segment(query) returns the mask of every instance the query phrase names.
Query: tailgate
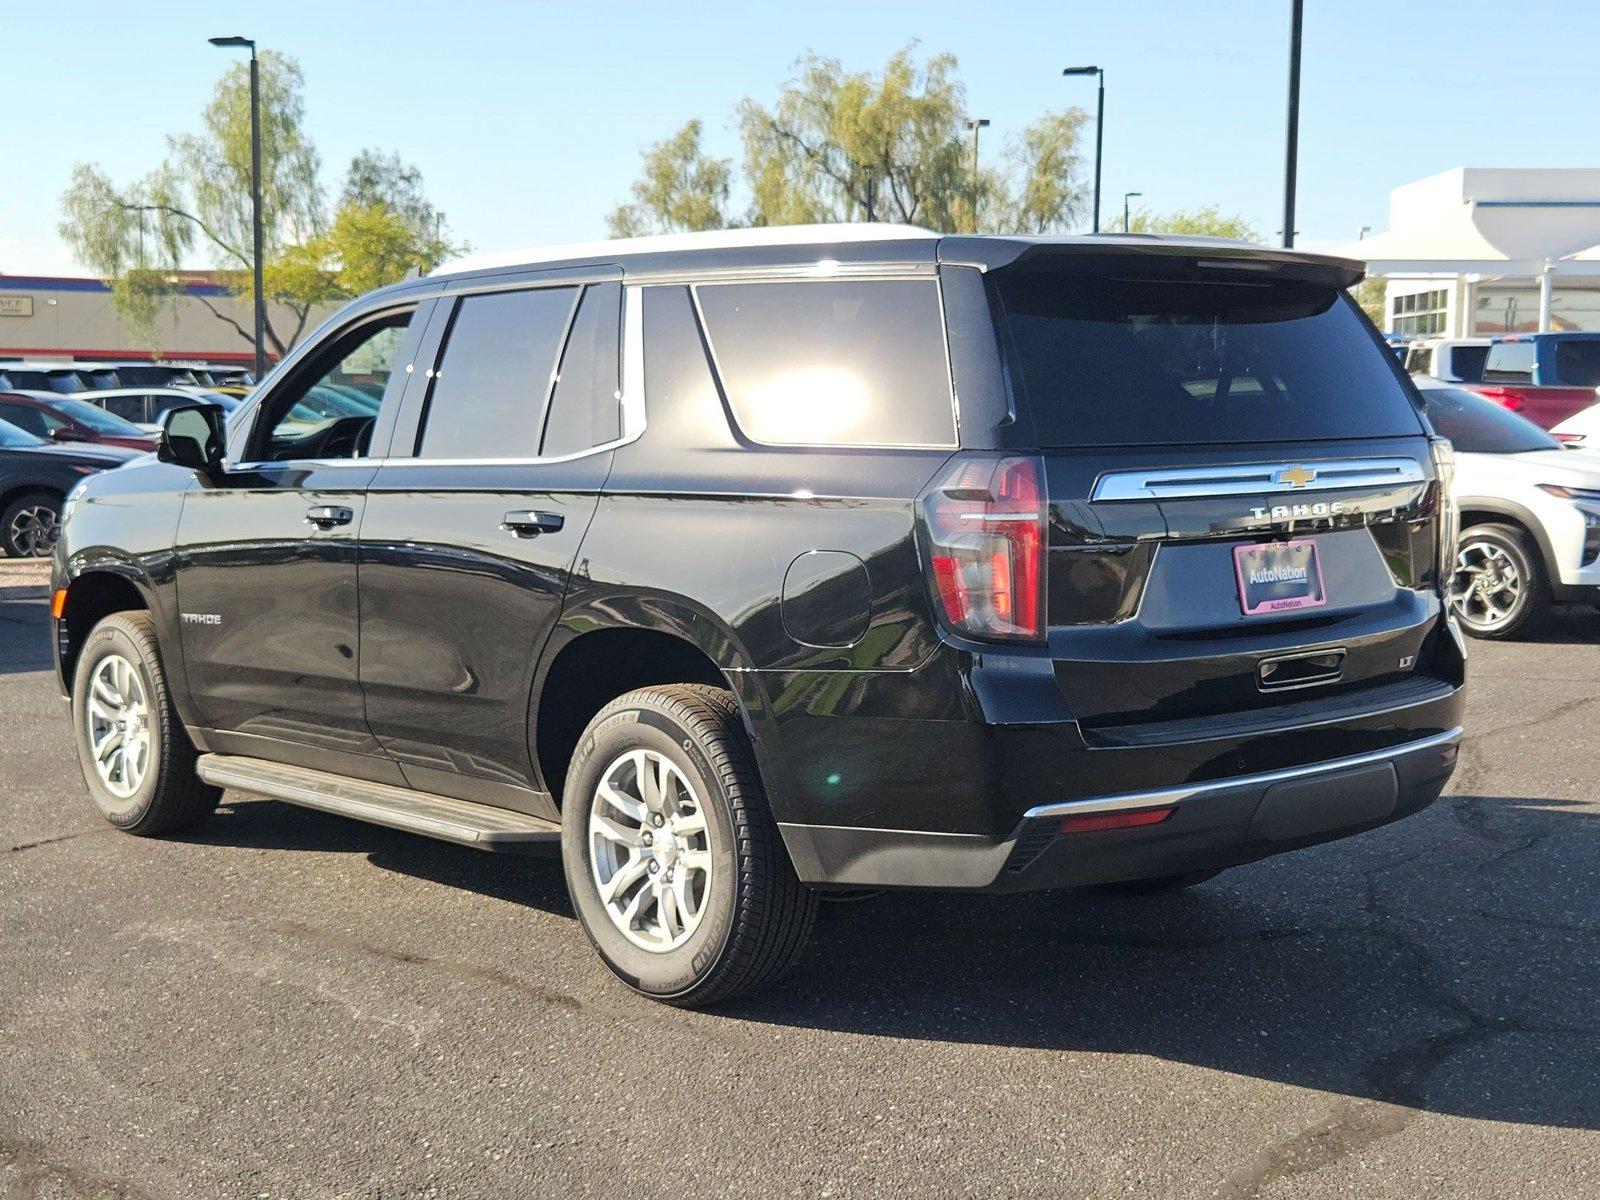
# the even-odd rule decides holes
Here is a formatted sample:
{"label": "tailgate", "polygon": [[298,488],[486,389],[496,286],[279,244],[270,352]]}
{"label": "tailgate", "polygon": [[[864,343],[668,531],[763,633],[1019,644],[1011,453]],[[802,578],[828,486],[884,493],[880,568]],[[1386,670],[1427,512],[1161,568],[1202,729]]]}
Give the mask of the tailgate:
{"label": "tailgate", "polygon": [[1329,702],[1411,683],[1429,660],[1424,644],[1437,628],[1434,523],[1438,499],[1426,439],[1411,437],[1319,447],[1316,458],[1292,458],[1280,447],[1145,450],[1136,455],[1051,451],[1045,457],[1051,521],[1047,605],[1050,652],[1063,693],[1088,734],[1129,726],[1266,714],[1318,694]]}

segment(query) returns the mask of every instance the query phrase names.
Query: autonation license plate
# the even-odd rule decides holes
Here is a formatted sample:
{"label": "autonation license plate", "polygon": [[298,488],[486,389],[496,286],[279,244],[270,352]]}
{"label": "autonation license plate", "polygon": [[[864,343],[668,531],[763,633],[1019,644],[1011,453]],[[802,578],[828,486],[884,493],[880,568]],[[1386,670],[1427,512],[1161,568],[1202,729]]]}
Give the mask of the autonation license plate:
{"label": "autonation license plate", "polygon": [[1313,540],[1295,540],[1286,542],[1235,546],[1234,555],[1242,612],[1247,616],[1318,607],[1327,603],[1316,545]]}

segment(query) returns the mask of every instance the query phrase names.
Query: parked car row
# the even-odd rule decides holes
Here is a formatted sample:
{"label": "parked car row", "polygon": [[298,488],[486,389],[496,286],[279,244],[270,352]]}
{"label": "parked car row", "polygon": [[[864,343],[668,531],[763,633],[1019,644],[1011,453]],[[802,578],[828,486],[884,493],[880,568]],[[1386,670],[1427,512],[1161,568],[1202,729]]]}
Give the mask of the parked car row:
{"label": "parked car row", "polygon": [[138,387],[172,387],[238,391],[242,394],[255,384],[254,377],[248,369],[181,363],[157,363],[146,361],[110,362],[65,362],[23,359],[0,359],[0,390],[50,391],[69,394],[92,390]]}
{"label": "parked car row", "polygon": [[1406,349],[1405,366],[1411,374],[1468,386],[1547,431],[1555,428],[1595,405],[1600,384],[1600,333],[1566,331],[1545,333],[1514,334],[1491,338],[1436,338],[1411,342]]}

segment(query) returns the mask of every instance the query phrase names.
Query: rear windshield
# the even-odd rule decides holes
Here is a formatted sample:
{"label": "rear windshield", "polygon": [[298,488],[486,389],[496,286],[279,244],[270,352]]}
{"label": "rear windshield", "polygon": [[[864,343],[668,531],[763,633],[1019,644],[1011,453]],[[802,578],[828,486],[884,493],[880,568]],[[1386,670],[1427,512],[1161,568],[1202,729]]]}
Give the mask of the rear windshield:
{"label": "rear windshield", "polygon": [[1600,340],[1565,340],[1557,342],[1555,358],[1556,371],[1561,385],[1568,386],[1591,387],[1600,385]]}
{"label": "rear windshield", "polygon": [[1481,382],[1493,383],[1532,384],[1536,361],[1536,349],[1533,342],[1517,342],[1495,343],[1490,347]]}
{"label": "rear windshield", "polygon": [[1311,440],[1416,435],[1423,426],[1389,360],[1340,288],[1292,280],[1214,281],[1019,270],[996,272],[996,284],[1012,341],[1016,370],[1039,440],[1044,446],[1111,446]]}
{"label": "rear windshield", "polygon": [[1464,382],[1474,383],[1481,382],[1489,350],[1488,346],[1467,346],[1456,346],[1451,350],[1450,365],[1452,374]]}
{"label": "rear windshield", "polygon": [[1421,389],[1428,420],[1438,434],[1450,440],[1457,451],[1486,454],[1513,453],[1560,448],[1560,443],[1534,424],[1481,395],[1463,388],[1430,388]]}

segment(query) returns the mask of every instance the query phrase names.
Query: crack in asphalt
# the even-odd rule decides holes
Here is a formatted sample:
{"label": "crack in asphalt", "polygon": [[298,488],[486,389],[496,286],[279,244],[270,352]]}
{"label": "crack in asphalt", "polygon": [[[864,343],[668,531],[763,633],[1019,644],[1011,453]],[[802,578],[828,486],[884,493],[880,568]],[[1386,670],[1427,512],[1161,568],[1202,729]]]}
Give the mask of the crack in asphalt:
{"label": "crack in asphalt", "polygon": [[103,829],[84,829],[62,834],[43,838],[28,842],[16,844],[7,847],[6,853],[17,853],[105,832]]}
{"label": "crack in asphalt", "polygon": [[[1378,1142],[1402,1133],[1424,1109],[1427,1083],[1450,1059],[1469,1049],[1510,1034],[1600,1038],[1600,1028],[1534,1022],[1485,1014],[1447,985],[1440,963],[1426,946],[1396,926],[1402,919],[1386,908],[1378,891],[1378,875],[1423,857],[1421,851],[1363,870],[1366,893],[1362,908],[1376,924],[1328,927],[1327,931],[1378,938],[1412,958],[1416,970],[1410,1000],[1455,1022],[1450,1028],[1422,1036],[1368,1062],[1361,1075],[1374,1098],[1344,1098],[1314,1123],[1265,1147],[1252,1163],[1226,1180],[1215,1195],[1226,1200],[1249,1200],[1279,1180],[1320,1170]],[[1529,848],[1520,844],[1506,854]],[[1491,841],[1501,840],[1497,835],[1483,834]]]}
{"label": "crack in asphalt", "polygon": [[280,922],[269,926],[281,933],[302,938],[335,949],[358,952],[403,965],[422,967],[436,973],[474,982],[485,982],[512,989],[541,1002],[572,1011],[584,1008],[582,1001],[568,993],[535,985],[499,969],[376,946],[356,938],[297,922]]}

